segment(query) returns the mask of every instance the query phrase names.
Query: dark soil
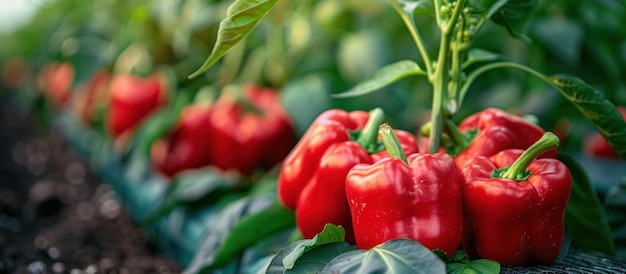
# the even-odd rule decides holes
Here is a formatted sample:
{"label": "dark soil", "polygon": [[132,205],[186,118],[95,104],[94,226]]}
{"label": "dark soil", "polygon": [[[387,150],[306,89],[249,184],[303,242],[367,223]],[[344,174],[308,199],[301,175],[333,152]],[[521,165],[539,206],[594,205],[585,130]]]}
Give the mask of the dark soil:
{"label": "dark soil", "polygon": [[123,206],[116,194],[108,185],[99,183],[90,173],[88,168],[56,133],[42,131],[31,114],[21,110],[0,90],[0,273],[178,273],[180,269],[176,262],[159,254],[150,244]]}

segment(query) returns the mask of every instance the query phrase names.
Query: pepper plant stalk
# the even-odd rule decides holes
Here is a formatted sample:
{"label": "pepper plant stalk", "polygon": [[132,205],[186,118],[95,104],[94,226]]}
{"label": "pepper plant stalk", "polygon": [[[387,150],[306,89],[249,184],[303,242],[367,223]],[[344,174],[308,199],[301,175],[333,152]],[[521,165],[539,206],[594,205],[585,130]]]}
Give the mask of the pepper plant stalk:
{"label": "pepper plant stalk", "polygon": [[[454,30],[462,9],[465,5],[465,0],[460,0],[456,2],[452,15],[448,21],[444,20],[439,22],[439,26],[442,30],[441,35],[440,45],[437,63],[434,75],[429,75],[429,80],[433,86],[433,100],[431,114],[431,131],[429,137],[430,140],[429,153],[435,153],[439,150],[441,137],[443,129],[444,114],[443,110],[445,98],[448,94],[448,82],[450,71],[450,66],[448,58],[450,53],[450,46]],[[439,8],[437,11],[437,18],[439,21],[440,13]],[[435,6],[442,4],[439,0]]]}
{"label": "pepper plant stalk", "polygon": [[542,138],[535,143],[524,152],[510,167],[506,168],[498,177],[503,178],[513,179],[517,181],[521,181],[525,180],[528,176],[527,168],[530,163],[538,156],[544,152],[550,149],[555,148],[559,145],[559,138],[554,134],[550,132],[546,132],[542,137]]}

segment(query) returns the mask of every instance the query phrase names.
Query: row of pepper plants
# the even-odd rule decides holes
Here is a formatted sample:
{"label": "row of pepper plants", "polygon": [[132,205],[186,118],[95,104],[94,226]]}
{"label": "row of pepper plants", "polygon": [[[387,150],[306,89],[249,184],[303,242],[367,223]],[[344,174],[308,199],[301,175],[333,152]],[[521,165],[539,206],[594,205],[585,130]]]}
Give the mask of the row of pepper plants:
{"label": "row of pepper plants", "polygon": [[[5,62],[4,83],[17,90],[16,101],[39,115],[43,125],[60,131],[100,177],[114,186],[135,217],[162,250],[183,264],[187,273],[427,272],[432,273],[500,272],[501,267],[528,267],[553,264],[567,255],[571,247],[623,256],[624,185],[618,175],[608,175],[611,186],[595,186],[587,173],[598,166],[621,167],[626,156],[626,110],[616,105],[623,97],[597,89],[578,78],[561,74],[547,75],[521,62],[506,60],[506,55],[482,48],[499,48],[491,42],[526,41],[525,31],[540,1],[488,0],[398,0],[365,2],[248,0],[202,2],[189,0],[173,5],[105,2],[85,4],[61,0],[41,13],[74,10],[57,18],[50,35],[27,41],[41,41],[27,63]],[[526,81],[548,102],[545,119],[504,110],[472,92],[490,88],[489,74],[510,81]],[[595,132],[582,143],[580,127],[562,123],[566,110],[574,110]],[[523,71],[534,80],[507,75],[509,71]],[[619,84],[608,81],[607,86],[619,89]],[[24,35],[38,35],[42,27]],[[339,58],[330,57],[337,46]],[[566,145],[576,139],[574,150]]]}

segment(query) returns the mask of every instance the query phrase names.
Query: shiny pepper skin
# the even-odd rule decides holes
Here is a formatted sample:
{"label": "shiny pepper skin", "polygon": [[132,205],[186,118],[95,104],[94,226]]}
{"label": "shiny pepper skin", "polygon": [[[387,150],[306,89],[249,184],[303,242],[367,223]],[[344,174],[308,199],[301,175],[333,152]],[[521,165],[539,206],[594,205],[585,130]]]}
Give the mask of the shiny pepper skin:
{"label": "shiny pepper skin", "polygon": [[527,167],[531,177],[519,182],[512,179],[492,178],[492,171],[511,165],[522,153],[522,150],[511,149],[503,151],[490,157],[476,157],[469,160],[461,170],[466,180],[463,189],[465,216],[463,247],[472,259],[482,258],[494,260],[504,265],[516,266],[528,264],[551,264],[557,259],[564,239],[564,214],[572,184],[570,172],[564,164],[557,160],[547,158],[534,160]]}
{"label": "shiny pepper skin", "polygon": [[463,179],[451,156],[444,153],[428,154],[416,153],[408,156],[408,165],[398,158],[386,157],[373,164],[359,164],[352,168],[346,178],[346,192],[351,212],[357,247],[363,249],[369,249],[383,242],[398,238],[408,238],[418,241],[429,249],[438,249],[445,252],[447,256],[452,256],[458,248],[462,238],[463,216],[461,189]]}
{"label": "shiny pepper skin", "polygon": [[[496,108],[489,108],[468,117],[460,123],[459,128],[462,132],[467,132],[471,130],[477,130],[477,134],[471,141],[468,147],[463,150],[455,156],[455,161],[458,166],[463,166],[465,162],[477,156],[484,156],[488,157],[506,149],[525,149],[541,138],[545,131],[540,127],[518,116],[513,115]],[[556,150],[552,149],[543,153],[541,157],[556,158]]]}
{"label": "shiny pepper skin", "polygon": [[[354,244],[354,235],[352,229],[350,211],[345,193],[345,178],[351,168],[360,163],[371,163],[376,159],[384,157],[385,151],[369,154],[366,149],[351,139],[350,132],[364,129],[363,128],[370,118],[368,113],[363,111],[356,111],[348,112],[336,109],[330,109],[319,115],[284,161],[278,178],[278,195],[281,202],[285,207],[296,211],[296,220],[298,228],[304,238],[311,238],[323,230],[325,224],[330,223],[343,226],[346,232],[346,241]],[[416,138],[408,132],[396,131],[404,149],[409,153],[417,152]]]}
{"label": "shiny pepper skin", "polygon": [[186,106],[182,111],[178,121],[173,130],[166,138],[160,139],[155,142],[152,147],[151,154],[152,161],[155,169],[164,175],[171,178],[183,171],[206,166],[210,164],[210,160],[208,156],[207,149],[210,133],[208,125],[211,111],[211,102],[202,102]]}
{"label": "shiny pepper skin", "polygon": [[223,170],[236,170],[245,175],[250,175],[257,169],[268,169],[280,162],[290,151],[296,143],[296,136],[292,127],[289,117],[280,100],[279,93],[276,89],[267,88],[251,84],[240,87],[240,94],[224,93],[212,105],[208,125],[211,135],[205,138],[209,138],[207,151],[212,165]]}
{"label": "shiny pepper skin", "polygon": [[349,131],[362,128],[366,123],[368,119],[368,114],[364,111],[358,111],[348,112],[337,109],[332,109],[320,114],[308,129],[298,143],[284,160],[278,179],[278,192],[279,198],[285,207],[291,209],[296,209],[299,197],[305,187],[318,170],[322,158],[327,149],[333,144],[343,142],[350,141]]}
{"label": "shiny pepper skin", "polygon": [[120,74],[113,76],[109,84],[110,94],[109,102],[105,120],[105,125],[110,135],[114,138],[118,138],[125,134],[126,136],[142,123],[145,119],[161,107],[164,107],[168,100],[168,92],[161,80],[162,76],[156,73],[148,77],[141,77],[136,75],[126,74]]}

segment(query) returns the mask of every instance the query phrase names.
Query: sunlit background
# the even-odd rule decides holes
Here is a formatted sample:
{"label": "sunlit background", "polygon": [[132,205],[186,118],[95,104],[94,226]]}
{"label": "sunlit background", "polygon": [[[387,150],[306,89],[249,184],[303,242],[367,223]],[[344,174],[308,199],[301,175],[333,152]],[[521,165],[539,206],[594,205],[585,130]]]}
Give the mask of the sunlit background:
{"label": "sunlit background", "polygon": [[49,0],[1,0],[0,17],[0,33],[6,33],[11,31],[27,23],[41,5],[43,3]]}

